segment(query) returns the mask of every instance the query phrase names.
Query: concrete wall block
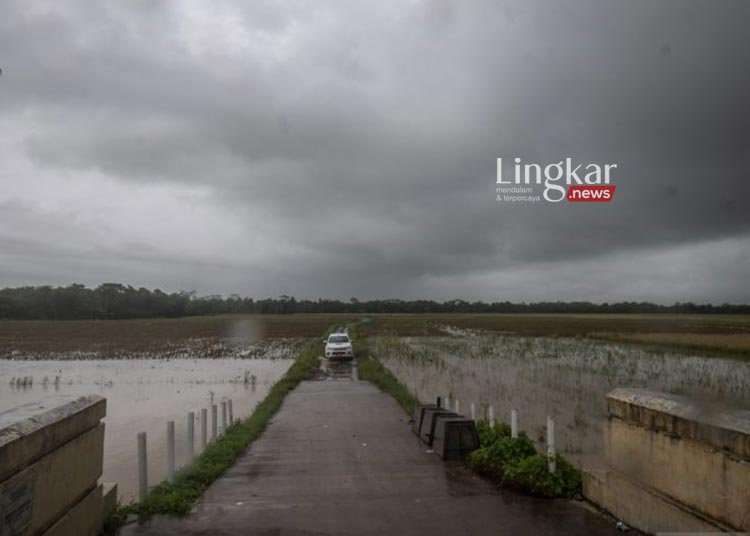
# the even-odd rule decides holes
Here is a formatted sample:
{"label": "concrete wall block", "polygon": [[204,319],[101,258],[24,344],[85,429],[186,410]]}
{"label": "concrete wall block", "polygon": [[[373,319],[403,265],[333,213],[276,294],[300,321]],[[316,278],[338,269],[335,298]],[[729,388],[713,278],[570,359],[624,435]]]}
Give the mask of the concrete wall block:
{"label": "concrete wall block", "polygon": [[583,494],[587,499],[603,508],[629,525],[649,534],[661,532],[699,533],[716,533],[726,528],[712,522],[686,510],[680,505],[655,491],[649,489],[614,471],[583,471]]}
{"label": "concrete wall block", "polygon": [[750,463],[729,453],[699,442],[654,430],[650,430],[615,418],[610,418],[605,427],[605,451],[609,467],[628,477],[736,530],[750,531]]}
{"label": "concrete wall block", "polygon": [[750,461],[750,411],[722,406],[702,400],[642,389],[618,388],[607,394],[608,411],[610,415],[632,424],[703,443]]}
{"label": "concrete wall block", "polygon": [[102,516],[104,520],[117,509],[117,496],[118,488],[117,483],[111,482],[105,482],[102,486]]}
{"label": "concrete wall block", "polygon": [[102,498],[103,490],[101,484],[88,493],[82,500],[77,503],[61,518],[51,527],[42,536],[99,536],[102,530],[103,521],[102,512]]}
{"label": "concrete wall block", "polygon": [[106,400],[96,394],[78,397],[66,396],[51,397],[41,402],[25,404],[8,411],[0,413],[0,483],[22,469],[74,438],[97,426],[106,413]]}
{"label": "concrete wall block", "polygon": [[[12,515],[14,528],[25,527],[28,533],[35,533],[51,525],[91,489],[95,488],[102,471],[104,432],[104,423],[76,437],[0,484],[0,508],[5,516]],[[98,506],[101,512],[101,500]]]}

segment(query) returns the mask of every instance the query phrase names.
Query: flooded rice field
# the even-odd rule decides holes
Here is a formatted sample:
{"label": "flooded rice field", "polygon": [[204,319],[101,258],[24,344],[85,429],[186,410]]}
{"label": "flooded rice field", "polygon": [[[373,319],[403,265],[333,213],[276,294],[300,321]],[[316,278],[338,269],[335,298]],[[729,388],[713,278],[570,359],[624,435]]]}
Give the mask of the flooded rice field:
{"label": "flooded rice field", "polygon": [[558,449],[578,464],[594,467],[601,465],[603,443],[602,420],[606,415],[606,394],[616,387],[638,387],[698,397],[709,402],[750,409],[750,362],[676,353],[649,351],[638,346],[600,342],[586,339],[508,336],[476,331],[451,330],[448,336],[426,337],[369,337],[370,351],[423,401],[433,401],[438,396],[449,396],[452,401],[459,399],[462,413],[468,414],[471,401],[477,404],[478,417],[484,416],[488,406],[493,405],[496,418],[509,421],[512,408],[518,411],[519,427],[540,445],[544,439],[546,416],[555,418]]}
{"label": "flooded rice field", "polygon": [[139,432],[147,432],[148,448],[149,484],[155,485],[166,477],[166,421],[175,420],[176,453],[177,467],[183,466],[186,457],[187,413],[192,411],[196,413],[195,432],[196,455],[200,449],[201,409],[208,408],[208,427],[210,439],[211,404],[220,404],[222,400],[232,399],[234,419],[249,415],[257,403],[263,400],[270,388],[288,369],[301,344],[300,340],[290,341],[265,341],[263,346],[255,344],[234,349],[233,357],[199,358],[197,352],[175,353],[183,358],[167,358],[136,353],[129,359],[116,358],[100,359],[90,354],[63,353],[58,359],[33,359],[28,356],[18,356],[14,359],[0,359],[0,413],[18,405],[58,395],[98,394],[107,399],[103,482],[118,482],[120,499],[126,501],[134,498],[137,491],[136,437]]}
{"label": "flooded rice field", "polygon": [[265,358],[272,359],[287,356],[300,347],[301,340],[297,338],[289,338],[265,340],[254,340],[243,337],[192,337],[183,339],[160,341],[145,348],[134,347],[130,344],[119,344],[109,345],[88,343],[85,347],[78,346],[68,349],[26,348],[22,345],[15,345],[0,346],[0,359],[21,360],[31,361],[38,360],[54,360],[149,359],[232,358]]}

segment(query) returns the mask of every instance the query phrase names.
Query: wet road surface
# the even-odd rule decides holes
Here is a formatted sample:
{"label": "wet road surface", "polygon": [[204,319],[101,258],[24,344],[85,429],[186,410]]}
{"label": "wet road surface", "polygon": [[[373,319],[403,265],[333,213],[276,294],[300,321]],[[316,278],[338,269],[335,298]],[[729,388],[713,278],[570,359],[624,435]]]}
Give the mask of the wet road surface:
{"label": "wet road surface", "polygon": [[289,395],[264,435],[206,492],[186,519],[176,519],[158,516],[145,525],[130,524],[121,531],[121,535],[369,535],[382,534],[405,535],[618,535],[611,522],[579,502],[536,499],[508,492],[499,492],[459,463],[447,464],[431,453],[411,433],[406,416],[393,399],[370,384],[351,380],[342,373],[339,380],[322,374],[323,381],[305,381]]}

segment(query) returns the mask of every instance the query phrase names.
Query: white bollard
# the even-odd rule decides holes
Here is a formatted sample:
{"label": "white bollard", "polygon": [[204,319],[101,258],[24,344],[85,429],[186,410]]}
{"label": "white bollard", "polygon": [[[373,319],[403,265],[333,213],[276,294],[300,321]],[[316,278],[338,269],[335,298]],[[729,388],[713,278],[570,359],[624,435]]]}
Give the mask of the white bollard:
{"label": "white bollard", "polygon": [[517,416],[517,412],[514,408],[511,411],[511,434],[512,438],[518,438],[518,429]]}
{"label": "white bollard", "polygon": [[488,409],[488,420],[491,427],[494,427],[495,423],[494,410],[493,406],[490,405]]}
{"label": "white bollard", "polygon": [[138,496],[138,500],[141,501],[145,500],[148,494],[147,462],[147,440],[145,432],[140,432],[137,437],[138,453],[138,487],[139,491]]}
{"label": "white bollard", "polygon": [[473,420],[477,419],[476,418],[476,407],[474,402],[471,402],[470,407],[470,418]]}
{"label": "white bollard", "polygon": [[208,417],[208,413],[206,408],[201,409],[201,452],[205,451],[207,444],[207,431],[208,427],[207,425]]}
{"label": "white bollard", "polygon": [[556,469],[555,445],[554,428],[554,422],[551,417],[547,417],[547,445],[548,467],[550,473],[554,473]]}
{"label": "white bollard", "polygon": [[167,479],[169,483],[174,483],[175,471],[175,432],[174,421],[168,421],[167,426]]}
{"label": "white bollard", "polygon": [[193,460],[194,456],[194,424],[195,416],[194,412],[189,412],[187,419],[187,464],[191,464]]}
{"label": "white bollard", "polygon": [[228,405],[228,410],[229,420],[230,426],[234,426],[235,422],[233,418],[233,403],[231,399],[229,399],[227,403]]}
{"label": "white bollard", "polygon": [[451,409],[450,400],[449,396],[446,396],[445,399],[445,404],[444,409],[450,410]]}
{"label": "white bollard", "polygon": [[460,415],[460,404],[458,399],[456,399],[455,402],[455,413]]}
{"label": "white bollard", "polygon": [[212,404],[212,426],[211,441],[215,441],[217,437],[218,419],[218,409],[216,404]]}
{"label": "white bollard", "polygon": [[227,403],[224,399],[221,403],[222,428],[222,433],[226,433],[227,427]]}

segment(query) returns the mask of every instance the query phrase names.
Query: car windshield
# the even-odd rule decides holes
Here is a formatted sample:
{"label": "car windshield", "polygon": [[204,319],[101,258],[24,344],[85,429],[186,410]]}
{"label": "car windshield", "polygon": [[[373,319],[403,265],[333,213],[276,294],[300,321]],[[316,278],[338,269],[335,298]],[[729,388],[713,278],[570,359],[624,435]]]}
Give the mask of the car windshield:
{"label": "car windshield", "polygon": [[348,343],[349,341],[348,337],[344,335],[340,335],[338,336],[333,336],[329,337],[328,342],[331,343]]}

